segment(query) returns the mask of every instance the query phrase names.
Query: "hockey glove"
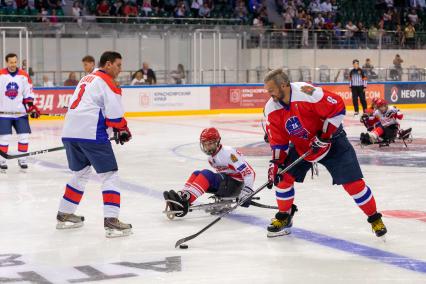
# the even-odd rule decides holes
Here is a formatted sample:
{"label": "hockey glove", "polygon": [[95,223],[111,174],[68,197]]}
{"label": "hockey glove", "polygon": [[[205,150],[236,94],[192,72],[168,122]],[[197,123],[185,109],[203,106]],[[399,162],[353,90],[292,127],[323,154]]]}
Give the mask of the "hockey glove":
{"label": "hockey glove", "polygon": [[246,208],[250,206],[251,199],[252,199],[251,197],[246,200],[245,200],[249,195],[253,194],[253,190],[249,187],[244,187],[241,191],[239,196],[238,198],[238,202],[242,200],[244,200],[246,201],[242,204],[241,205],[242,207],[246,207]]}
{"label": "hockey glove", "polygon": [[362,123],[367,124],[367,123],[369,119],[369,115],[365,113],[361,116],[360,121]]}
{"label": "hockey glove", "polygon": [[32,103],[34,102],[28,102],[27,105],[28,109],[27,107],[27,114],[29,114],[31,118],[39,118],[41,114],[39,109]]}
{"label": "hockey glove", "polygon": [[311,139],[310,143],[311,153],[304,159],[310,162],[316,162],[320,160],[327,154],[331,147],[331,141],[328,139],[321,138],[317,136],[315,136]]}
{"label": "hockey glove", "polygon": [[281,182],[281,180],[282,176],[278,174],[279,168],[279,162],[275,160],[271,160],[269,165],[268,174],[268,178],[269,184],[267,185],[268,189],[270,189],[274,186],[272,185],[276,185]]}
{"label": "hockey glove", "polygon": [[118,145],[119,143],[122,145],[127,142],[129,142],[132,137],[132,135],[129,129],[126,124],[126,126],[119,128],[113,128],[114,135],[114,139]]}

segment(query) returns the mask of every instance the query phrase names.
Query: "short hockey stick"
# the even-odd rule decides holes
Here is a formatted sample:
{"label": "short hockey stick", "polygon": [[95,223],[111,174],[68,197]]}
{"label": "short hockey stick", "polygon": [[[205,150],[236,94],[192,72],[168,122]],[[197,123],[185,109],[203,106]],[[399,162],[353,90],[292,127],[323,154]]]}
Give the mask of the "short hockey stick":
{"label": "short hockey stick", "polygon": [[[59,147],[49,148],[47,149],[29,152],[15,155],[10,155],[1,151],[0,152],[0,156],[1,156],[6,159],[15,159],[19,158],[32,156],[57,151],[65,149],[64,145]],[[112,137],[108,140],[113,141],[117,140],[116,139],[115,137]]]}
{"label": "short hockey stick", "polygon": [[[249,200],[270,184],[269,180],[255,191],[241,200],[228,211],[222,214],[213,221],[198,232],[194,234],[178,240],[175,245],[175,249],[176,248],[182,244],[187,242],[195,238],[204,232],[218,222],[224,217],[234,210],[239,206],[243,204],[248,200]],[[289,171],[291,169],[299,163],[307,156],[311,153],[311,150],[309,150],[288,166],[284,169],[282,170],[277,174],[282,174]]]}
{"label": "short hockey stick", "polygon": [[[25,115],[29,115],[29,113],[13,112],[0,112],[0,116],[1,114],[6,115],[20,115],[24,116]],[[40,115],[44,116],[48,116],[61,117],[66,115],[64,114],[54,114],[42,113]]]}
{"label": "short hockey stick", "polygon": [[260,208],[269,209],[273,209],[277,210],[278,208],[278,206],[267,205],[265,204],[259,203],[254,201],[250,201],[250,205],[253,206]]}

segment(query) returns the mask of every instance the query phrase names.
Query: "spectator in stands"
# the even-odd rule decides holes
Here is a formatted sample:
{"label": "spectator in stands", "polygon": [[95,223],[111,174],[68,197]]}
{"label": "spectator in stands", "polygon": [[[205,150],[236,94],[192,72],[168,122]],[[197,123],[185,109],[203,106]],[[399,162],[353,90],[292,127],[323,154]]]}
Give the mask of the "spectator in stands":
{"label": "spectator in stands", "polygon": [[311,2],[308,7],[308,12],[314,14],[321,12],[321,5],[320,0],[311,0]]}
{"label": "spectator in stands", "polygon": [[367,32],[368,32],[364,25],[360,20],[357,25],[357,31],[355,31],[355,35],[354,36],[356,43],[356,45],[362,47],[360,48],[365,48],[366,44],[367,36]]}
{"label": "spectator in stands", "polygon": [[283,16],[284,24],[284,28],[287,29],[293,29],[293,17],[290,12],[289,10],[285,10],[282,16]]}
{"label": "spectator in stands", "polygon": [[78,1],[74,1],[72,8],[72,11],[73,21],[77,22],[80,26],[82,23],[82,11],[80,6],[80,2]]}
{"label": "spectator in stands", "polygon": [[393,8],[389,8],[383,15],[383,28],[386,30],[392,30],[393,28],[394,15],[394,11]]}
{"label": "spectator in stands", "polygon": [[139,16],[138,15],[138,10],[135,3],[128,1],[130,2],[125,3],[124,7],[123,8],[123,16],[127,18],[126,19]]}
{"label": "spectator in stands", "polygon": [[337,22],[334,27],[333,29],[334,33],[334,38],[337,43],[338,47],[341,48],[344,42],[344,33],[342,29],[342,24],[341,22]]}
{"label": "spectator in stands", "polygon": [[412,24],[412,26],[416,26],[419,22],[419,18],[417,14],[417,11],[415,9],[411,9],[409,15],[408,13],[407,18],[408,22]]}
{"label": "spectator in stands", "polygon": [[407,47],[414,49],[415,47],[415,35],[416,31],[412,23],[410,21],[405,28],[404,31],[405,39],[405,43]]}
{"label": "spectator in stands", "polygon": [[177,4],[176,0],[164,0],[164,7],[165,11],[170,12],[168,13],[172,13],[174,10]]}
{"label": "spectator in stands", "polygon": [[151,0],[143,0],[142,6],[141,10],[143,11],[145,15],[149,15],[152,11],[152,5]]}
{"label": "spectator in stands", "polygon": [[246,21],[247,19],[248,11],[245,5],[244,1],[238,1],[234,11],[234,16],[237,18],[241,19],[242,21]]}
{"label": "spectator in stands", "polygon": [[142,68],[143,69],[137,70],[141,72],[142,72],[143,78],[146,84],[148,84],[152,85],[157,84],[157,81],[155,73],[152,69],[149,68],[149,64],[146,62],[144,62]]}
{"label": "spectator in stands", "polygon": [[49,80],[49,76],[47,75],[43,75],[42,79],[43,81],[42,87],[54,87],[54,86],[53,82]]}
{"label": "spectator in stands", "polygon": [[67,80],[64,81],[64,86],[77,86],[79,82],[77,79],[76,74],[75,72],[70,72]]}
{"label": "spectator in stands", "polygon": [[113,16],[123,16],[123,11],[124,5],[123,1],[119,0],[117,1],[115,1],[111,6],[110,11],[110,15]]}
{"label": "spectator in stands", "polygon": [[192,0],[191,7],[190,9],[192,14],[192,17],[198,17],[199,13],[199,10],[200,8],[203,4],[203,0]]}
{"label": "spectator in stands", "polygon": [[94,57],[90,55],[87,55],[82,58],[83,68],[84,72],[88,74],[92,73],[95,69],[95,61]]}
{"label": "spectator in stands", "polygon": [[367,58],[364,65],[363,64],[362,68],[365,72],[368,80],[375,79],[379,78],[378,77],[377,74],[373,71],[374,67],[371,62],[370,58]]}
{"label": "spectator in stands", "polygon": [[304,26],[303,24],[302,34],[301,43],[302,47],[306,47],[305,48],[309,47],[309,23],[307,22],[305,22]]}
{"label": "spectator in stands", "polygon": [[400,24],[399,23],[396,27],[395,34],[395,38],[396,42],[399,47],[403,47],[405,44],[405,35]]}
{"label": "spectator in stands", "polygon": [[328,30],[332,30],[334,26],[333,16],[331,12],[330,12],[326,13],[326,14],[324,18],[324,28]]}
{"label": "spectator in stands", "polygon": [[16,0],[16,5],[17,9],[24,9],[28,7],[28,0]]}
{"label": "spectator in stands", "polygon": [[48,13],[48,12],[44,7],[42,8],[41,9],[40,15],[41,17],[41,21],[47,23],[49,22]]}
{"label": "spectator in stands", "polygon": [[107,1],[108,0],[103,0],[97,5],[96,12],[97,16],[106,17],[106,16],[110,16],[110,7]]}
{"label": "spectator in stands", "polygon": [[202,7],[199,10],[199,17],[206,18],[210,17],[210,13],[211,11],[209,7],[208,3],[204,2]]}
{"label": "spectator in stands", "polygon": [[52,9],[54,10],[51,10],[51,14],[49,18],[50,23],[53,24],[57,24],[59,22],[59,18],[58,20],[56,9]]}
{"label": "spectator in stands", "polygon": [[171,76],[174,81],[175,84],[185,84],[185,76],[186,78],[184,67],[182,64],[178,64],[177,68],[178,69],[171,72]]}
{"label": "spectator in stands", "polygon": [[404,62],[402,58],[401,58],[399,54],[396,54],[396,55],[393,61],[394,69],[395,70],[391,70],[391,77],[393,80],[400,81],[402,77],[402,63]]}
{"label": "spectator in stands", "polygon": [[130,85],[145,85],[146,83],[144,79],[143,73],[141,71],[137,71],[134,76],[134,79],[132,80]]}
{"label": "spectator in stands", "polygon": [[325,19],[323,17],[321,13],[318,13],[317,17],[314,20],[314,28],[317,29],[322,28],[325,23]]}
{"label": "spectator in stands", "polygon": [[61,3],[59,0],[59,4],[57,0],[46,0],[46,4],[45,8],[48,8],[46,9],[51,10],[61,8]]}
{"label": "spectator in stands", "polygon": [[34,72],[32,68],[31,67],[27,68],[27,60],[25,59],[24,58],[22,62],[22,66],[21,68],[26,71],[27,71],[27,72],[30,77],[34,76]]}
{"label": "spectator in stands", "polygon": [[338,5],[336,0],[332,0],[331,2],[332,6],[332,11],[333,15],[336,15],[338,13],[339,9],[339,5]]}
{"label": "spectator in stands", "polygon": [[345,28],[346,28],[346,31],[345,36],[347,40],[348,47],[352,47],[352,46],[354,42],[354,33],[359,30],[358,29],[352,22],[353,21],[348,21],[348,22]]}
{"label": "spectator in stands", "polygon": [[175,9],[175,17],[179,18],[187,16],[186,15],[186,7],[184,2],[182,0]]}
{"label": "spectator in stands", "polygon": [[326,0],[326,1],[322,3],[320,9],[321,7],[321,12],[324,13],[332,12],[332,8],[333,8],[330,0]]}

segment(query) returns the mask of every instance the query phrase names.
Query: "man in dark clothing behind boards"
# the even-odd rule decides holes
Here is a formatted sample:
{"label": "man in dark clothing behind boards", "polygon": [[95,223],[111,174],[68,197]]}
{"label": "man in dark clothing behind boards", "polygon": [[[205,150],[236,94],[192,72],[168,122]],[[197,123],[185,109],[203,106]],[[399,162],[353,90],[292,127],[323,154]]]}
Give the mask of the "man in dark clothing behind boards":
{"label": "man in dark clothing behind boards", "polygon": [[365,93],[365,89],[367,86],[367,77],[365,71],[359,67],[359,60],[355,59],[353,62],[353,68],[350,72],[349,77],[350,82],[350,86],[352,93],[352,99],[354,107],[354,115],[358,115],[359,113],[358,99],[359,97],[364,113],[367,108]]}
{"label": "man in dark clothing behind boards", "polygon": [[157,79],[154,71],[150,68],[149,67],[148,63],[144,62],[143,63],[142,69],[139,70],[133,74],[132,79],[134,79],[137,72],[142,72],[144,81],[147,83],[145,84],[153,85],[157,84]]}

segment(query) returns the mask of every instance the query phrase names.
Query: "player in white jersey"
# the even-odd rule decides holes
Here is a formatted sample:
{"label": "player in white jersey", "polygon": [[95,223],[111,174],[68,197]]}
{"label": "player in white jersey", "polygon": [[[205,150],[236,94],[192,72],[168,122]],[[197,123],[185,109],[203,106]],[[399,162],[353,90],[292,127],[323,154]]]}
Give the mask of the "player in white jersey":
{"label": "player in white jersey", "polygon": [[[8,153],[9,143],[12,133],[12,128],[14,128],[18,136],[18,151],[25,154],[28,150],[29,135],[31,132],[28,115],[29,113],[33,118],[37,118],[41,115],[37,107],[33,104],[34,100],[34,96],[32,88],[32,82],[28,74],[23,70],[17,67],[18,59],[16,54],[10,53],[5,56],[7,68],[0,69],[0,151]],[[18,160],[19,166],[24,169],[28,168],[26,158],[22,158]],[[0,170],[7,170],[7,164],[5,159],[0,156]]]}
{"label": "player in white jersey", "polygon": [[387,101],[383,99],[377,99],[375,102],[375,109],[372,116],[369,119],[369,123],[375,125],[373,129],[366,133],[362,133],[360,139],[362,144],[370,144],[385,141],[393,141],[397,136],[399,132],[399,139],[407,139],[411,132],[411,128],[404,130],[400,129],[400,126],[398,121],[403,119],[403,115],[401,111],[394,106],[389,106]]}
{"label": "player in white jersey", "polygon": [[[171,211],[183,211],[175,215],[178,217],[184,217],[188,211],[190,205],[198,198],[205,193],[213,194],[218,197],[238,197],[240,200],[253,193],[253,186],[255,179],[255,173],[253,169],[245,160],[244,156],[234,148],[222,145],[220,134],[216,128],[205,128],[200,135],[200,144],[201,150],[209,156],[208,159],[209,164],[215,169],[216,173],[210,170],[205,169],[200,171],[194,171],[189,178],[181,191],[176,192],[172,190],[164,192],[164,197],[166,201],[172,200],[177,203],[169,203],[171,206]],[[250,203],[250,199],[241,206],[248,207]]]}
{"label": "player in white jersey", "polygon": [[120,191],[118,185],[118,167],[107,132],[112,128],[118,143],[122,144],[131,140],[131,135],[124,117],[124,112],[121,100],[121,90],[116,84],[114,80],[121,71],[121,65],[122,59],[120,53],[108,51],[103,53],[100,59],[100,69],[82,78],[70,100],[70,106],[66,115],[62,135],[62,140],[66,150],[69,167],[73,172],[73,176],[66,186],[65,192],[60,202],[59,211],[57,215],[57,229],[82,227],[85,218],[74,214],[82,197],[87,183],[91,175],[92,166],[102,181],[102,190],[104,206],[104,226],[107,237],[126,236],[131,234],[131,224],[126,224],[119,221],[120,199]]}

